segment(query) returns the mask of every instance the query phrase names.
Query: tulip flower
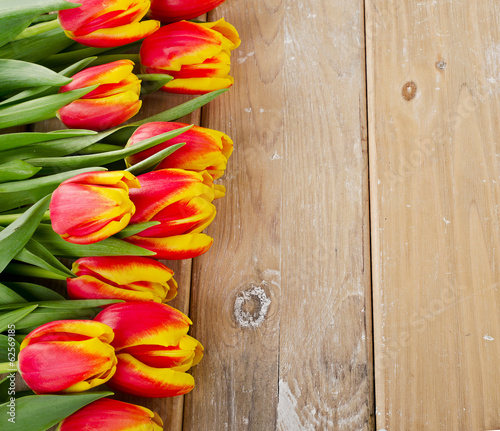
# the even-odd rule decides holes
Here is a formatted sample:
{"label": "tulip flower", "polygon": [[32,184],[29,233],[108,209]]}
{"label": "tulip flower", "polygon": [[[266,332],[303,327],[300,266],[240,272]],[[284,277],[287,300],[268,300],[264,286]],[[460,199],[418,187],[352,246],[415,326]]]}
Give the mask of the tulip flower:
{"label": "tulip flower", "polygon": [[60,392],[68,393],[85,391],[108,381],[115,372],[117,361],[114,349],[110,344],[114,336],[112,329],[104,324],[98,322],[86,320],[62,320],[48,323],[39,327],[27,335],[21,345],[18,367],[22,377],[30,388],[37,394]]}
{"label": "tulip flower", "polygon": [[103,398],[93,402],[85,406],[62,421],[56,431],[74,431],[78,430],[93,431],[159,431],[163,430],[163,423],[159,415],[144,407],[107,398]]}
{"label": "tulip flower", "polygon": [[97,315],[95,320],[111,327],[115,334],[113,345],[117,353],[118,363],[116,373],[108,383],[111,388],[131,394],[147,397],[166,397],[185,394],[194,387],[194,378],[185,372],[192,366],[196,365],[201,359],[203,355],[203,346],[195,339],[187,335],[191,322],[189,318],[179,311],[167,305],[153,302],[130,302],[111,305]]}
{"label": "tulip flower", "polygon": [[175,78],[161,88],[166,92],[189,94],[202,94],[212,91],[230,87],[234,81],[233,77],[229,76],[230,66],[230,52],[240,45],[240,39],[235,28],[223,19],[216,22],[204,23],[195,23],[182,21],[164,26],[144,40],[140,50],[140,57],[145,73],[165,73]]}
{"label": "tulip flower", "polygon": [[[227,135],[221,132],[197,126],[193,126],[190,130],[176,137],[149,149],[128,157],[126,161],[128,166],[134,165],[166,147],[179,143],[185,143],[185,145],[167,157],[158,165],[155,169],[177,168],[199,172],[206,170],[215,180],[222,176],[233,149],[233,142]],[[171,122],[151,122],[141,126],[136,130],[127,143],[127,147],[141,141],[161,134],[166,132],[187,126],[187,124]]]}
{"label": "tulip flower", "polygon": [[169,23],[178,21],[191,19],[199,16],[213,9],[225,1],[223,0],[156,0],[152,0],[150,9],[148,15],[165,23]]}
{"label": "tulip flower", "polygon": [[224,195],[224,187],[213,184],[212,177],[206,172],[199,173],[177,169],[163,169],[137,176],[142,188],[130,191],[130,197],[136,208],[136,212],[132,218],[130,223],[139,223],[153,221],[157,221],[161,224],[149,228],[124,240],[157,253],[155,258],[162,259],[185,259],[197,256],[207,251],[213,242],[212,238],[200,232],[212,222],[216,214],[215,206],[211,203],[213,199]]}
{"label": "tulip flower", "polygon": [[161,263],[153,259],[143,257],[127,256],[116,256],[114,257],[84,257],[77,260],[73,263],[72,271],[77,277],[67,279],[67,285],[68,295],[73,299],[121,299],[127,301],[146,301],[165,302],[175,298],[177,291],[177,284],[173,277],[173,271]]}
{"label": "tulip flower", "polygon": [[82,5],[80,7],[58,11],[59,22],[67,37],[87,46],[103,48],[117,47],[137,41],[151,34],[159,28],[160,22],[152,20],[139,22],[146,14],[150,6],[150,0],[68,0]]}
{"label": "tulip flower", "polygon": [[58,110],[57,116],[67,127],[100,131],[117,126],[134,116],[140,109],[142,103],[139,99],[141,81],[132,72],[135,63],[129,60],[119,60],[114,62],[85,69],[73,76],[73,81],[61,88],[60,93],[99,84],[99,87],[79,99],[74,101]]}
{"label": "tulip flower", "polygon": [[129,187],[141,187],[137,178],[127,171],[99,171],[83,173],[62,182],[53,193],[49,209],[53,230],[68,242],[79,244],[90,244],[106,238],[118,232],[127,225],[135,211],[135,207],[129,197]]}

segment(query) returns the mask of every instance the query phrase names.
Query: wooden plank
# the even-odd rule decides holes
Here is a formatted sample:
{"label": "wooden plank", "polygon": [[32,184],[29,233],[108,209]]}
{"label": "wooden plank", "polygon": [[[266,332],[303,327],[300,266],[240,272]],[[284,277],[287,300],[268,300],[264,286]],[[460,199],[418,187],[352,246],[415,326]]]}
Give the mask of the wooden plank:
{"label": "wooden plank", "polygon": [[219,214],[207,231],[217,239],[209,252],[194,260],[191,305],[193,335],[205,345],[207,355],[193,371],[197,387],[186,398],[184,430],[307,430],[314,429],[353,430],[371,429],[373,420],[370,300],[370,281],[365,122],[364,46],[362,2],[332,1],[277,2],[258,0],[239,4],[237,11],[228,1],[215,12],[237,26],[244,43],[233,55],[234,88],[203,111],[202,125],[227,132],[235,140],[235,151],[222,182],[228,188],[227,196],[216,203]]}
{"label": "wooden plank", "polygon": [[480,2],[392,1],[367,2],[367,62],[371,195],[377,425],[380,430],[488,430],[500,428],[500,336],[499,293],[500,267],[499,208],[500,198],[499,142],[500,4],[493,0]]}

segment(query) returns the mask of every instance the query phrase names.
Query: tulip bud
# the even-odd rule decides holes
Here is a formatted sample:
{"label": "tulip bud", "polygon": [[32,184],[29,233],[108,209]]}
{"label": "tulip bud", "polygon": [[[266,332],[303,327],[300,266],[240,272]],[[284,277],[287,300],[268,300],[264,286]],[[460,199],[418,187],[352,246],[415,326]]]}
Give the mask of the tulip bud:
{"label": "tulip bud", "polygon": [[135,207],[129,197],[129,187],[141,187],[137,178],[127,171],[99,171],[80,174],[61,183],[53,193],[49,209],[53,230],[68,242],[79,244],[91,244],[106,238],[118,232],[127,225],[135,211]]}
{"label": "tulip bud", "polygon": [[150,0],[68,0],[82,5],[78,7],[59,11],[59,21],[67,36],[77,42],[87,46],[102,48],[117,47],[137,41],[151,34],[159,28],[160,22],[151,20],[139,22],[146,14],[150,6]]}
{"label": "tulip bud", "polygon": [[72,271],[77,277],[67,279],[67,285],[68,295],[73,299],[121,299],[127,301],[146,301],[165,302],[175,298],[177,291],[177,284],[173,277],[173,271],[161,263],[153,259],[143,257],[127,256],[117,256],[115,257],[84,257],[77,260],[73,263]]}
{"label": "tulip bud", "polygon": [[210,11],[224,2],[224,0],[152,0],[150,9],[148,16],[161,21],[161,22],[168,23],[195,18]]}
{"label": "tulip bud", "polygon": [[111,128],[121,124],[137,114],[142,104],[139,98],[141,86],[141,81],[132,72],[135,63],[129,60],[121,60],[85,69],[73,76],[73,81],[61,88],[60,93],[99,84],[99,87],[77,100],[59,109],[56,116],[69,128],[81,128],[99,131]]}
{"label": "tulip bud", "polygon": [[146,397],[166,397],[180,395],[187,393],[194,387],[194,378],[185,372],[200,361],[203,355],[203,346],[195,339],[187,335],[191,322],[189,318],[179,311],[167,305],[151,302],[131,302],[112,305],[97,315],[95,320],[110,326],[115,333],[115,339],[113,345],[116,349],[118,362],[116,375],[107,383],[110,387],[123,392]]}
{"label": "tulip bud", "polygon": [[63,420],[56,431],[74,431],[78,430],[93,431],[159,431],[163,430],[163,423],[160,417],[155,413],[144,407],[115,400],[106,398],[102,398],[87,405]]}
{"label": "tulip bud", "polygon": [[230,66],[230,51],[238,47],[241,41],[235,28],[222,19],[216,22],[204,23],[195,23],[184,21],[174,23],[163,27],[145,39],[140,50],[140,57],[145,73],[163,73],[173,76],[173,80],[161,88],[166,92],[189,94],[202,94],[230,87],[234,81],[233,77],[229,76]]}
{"label": "tulip bud", "polygon": [[61,392],[69,393],[85,391],[108,381],[115,372],[117,361],[114,350],[110,344],[114,336],[111,328],[99,322],[84,320],[64,320],[50,322],[39,327],[27,335],[21,345],[18,364],[21,375],[29,387],[38,394]]}
{"label": "tulip bud", "polygon": [[130,198],[136,207],[136,211],[130,223],[139,223],[153,221],[157,221],[161,224],[149,228],[124,240],[157,253],[155,258],[162,259],[184,259],[197,256],[207,251],[213,242],[212,238],[200,232],[212,222],[216,214],[215,206],[211,203],[214,198],[224,195],[224,187],[213,184],[211,176],[205,172],[199,173],[177,169],[164,169],[137,176],[142,188],[130,191]]}
{"label": "tulip bud", "polygon": [[[155,169],[177,168],[199,172],[206,171],[212,176],[214,180],[222,176],[227,165],[227,161],[233,150],[233,142],[227,135],[221,132],[193,125],[191,129],[174,138],[157,145],[152,148],[126,158],[127,165],[131,166],[172,145],[179,143],[185,143],[185,145],[167,157]],[[187,124],[171,122],[153,122],[142,125],[133,133],[126,146],[129,147],[140,141],[180,128],[187,126]]]}

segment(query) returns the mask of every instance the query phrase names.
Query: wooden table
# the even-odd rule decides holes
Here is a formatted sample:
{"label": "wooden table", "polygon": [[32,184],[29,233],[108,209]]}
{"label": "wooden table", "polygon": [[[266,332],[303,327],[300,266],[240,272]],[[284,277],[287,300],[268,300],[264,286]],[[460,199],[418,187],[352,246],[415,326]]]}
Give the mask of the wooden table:
{"label": "wooden table", "polygon": [[[313,430],[491,430],[500,428],[500,166],[500,5],[498,1],[429,0],[415,1],[269,0],[227,1],[208,17],[209,21],[224,16],[239,29],[243,44],[233,55],[234,87],[186,120],[226,132],[235,141],[235,150],[222,183],[228,188],[226,197],[217,201],[218,217],[206,231],[216,239],[210,251],[194,261],[170,262],[180,283],[180,293],[173,305],[187,312],[195,323],[191,332],[207,348],[203,361],[193,369],[197,387],[188,395],[174,399],[150,400],[121,397],[148,406],[162,414],[168,431]],[[154,94],[145,101],[144,117],[188,98]]]}

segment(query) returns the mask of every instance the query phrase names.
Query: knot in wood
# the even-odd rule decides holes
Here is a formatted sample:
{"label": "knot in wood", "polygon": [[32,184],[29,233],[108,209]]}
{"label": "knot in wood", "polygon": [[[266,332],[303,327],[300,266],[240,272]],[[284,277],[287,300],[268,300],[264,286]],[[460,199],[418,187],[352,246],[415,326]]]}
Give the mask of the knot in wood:
{"label": "knot in wood", "polygon": [[445,69],[447,65],[445,61],[443,60],[438,60],[440,61],[436,62],[436,68],[440,70],[444,70]]}
{"label": "knot in wood", "polygon": [[237,297],[234,304],[234,316],[238,325],[243,328],[250,328],[254,329],[260,326],[263,322],[266,316],[271,301],[262,287],[257,285],[253,285],[250,288],[240,293]]}
{"label": "knot in wood", "polygon": [[406,83],[405,83],[402,89],[402,95],[404,99],[408,101],[412,100],[415,96],[417,91],[417,87],[415,83],[416,82],[410,81]]}

